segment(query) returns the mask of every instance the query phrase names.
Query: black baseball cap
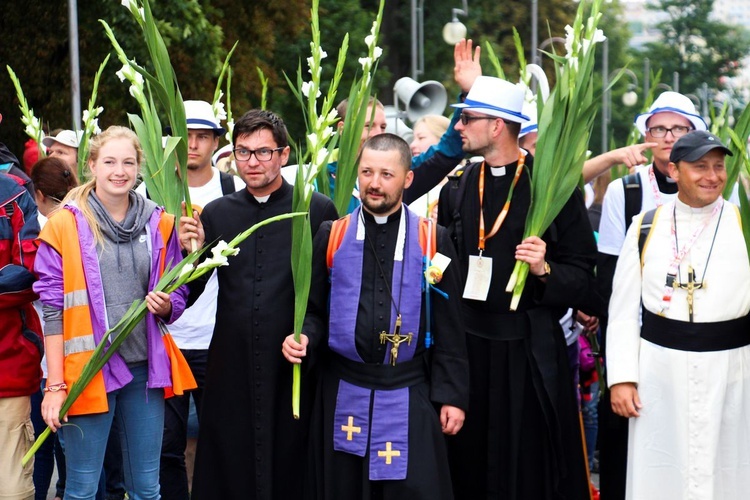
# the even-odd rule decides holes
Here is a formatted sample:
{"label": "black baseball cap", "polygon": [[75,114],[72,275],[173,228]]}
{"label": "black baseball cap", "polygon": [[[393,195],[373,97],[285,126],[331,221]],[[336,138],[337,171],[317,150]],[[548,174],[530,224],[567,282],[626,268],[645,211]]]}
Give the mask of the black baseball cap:
{"label": "black baseball cap", "polygon": [[670,162],[675,163],[679,161],[685,161],[692,162],[697,161],[713,149],[720,149],[727,155],[733,156],[733,154],[721,141],[718,137],[707,131],[693,131],[683,136],[675,142],[670,154]]}

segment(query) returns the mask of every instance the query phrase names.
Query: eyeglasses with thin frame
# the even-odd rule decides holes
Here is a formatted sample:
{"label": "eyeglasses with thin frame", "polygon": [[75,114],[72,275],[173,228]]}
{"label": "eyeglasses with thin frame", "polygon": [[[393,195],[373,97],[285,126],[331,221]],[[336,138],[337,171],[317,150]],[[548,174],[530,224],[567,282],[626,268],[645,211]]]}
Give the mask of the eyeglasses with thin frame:
{"label": "eyeglasses with thin frame", "polygon": [[655,138],[662,138],[666,137],[667,133],[671,131],[673,138],[678,138],[684,136],[692,130],[694,130],[690,127],[684,126],[676,126],[669,128],[661,126],[652,127],[647,129],[651,136]]}
{"label": "eyeglasses with thin frame", "polygon": [[258,161],[270,161],[274,152],[281,152],[285,147],[278,147],[276,148],[261,148],[254,150],[243,148],[237,148],[232,150],[237,161],[249,161],[254,154]]}
{"label": "eyeglasses with thin frame", "polygon": [[499,117],[487,116],[478,116],[468,115],[464,113],[460,113],[460,121],[464,126],[468,125],[470,121],[479,120],[492,120],[499,119]]}

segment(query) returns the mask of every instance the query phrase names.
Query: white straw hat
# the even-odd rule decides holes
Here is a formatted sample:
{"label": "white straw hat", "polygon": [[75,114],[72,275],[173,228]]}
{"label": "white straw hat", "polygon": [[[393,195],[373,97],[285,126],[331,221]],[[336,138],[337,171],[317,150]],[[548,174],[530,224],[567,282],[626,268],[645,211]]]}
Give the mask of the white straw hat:
{"label": "white straw hat", "polygon": [[522,123],[527,122],[530,118],[522,113],[525,93],[523,89],[516,85],[496,77],[480,76],[476,79],[463,103],[453,104],[452,107],[471,110],[513,122]]}
{"label": "white straw hat", "polygon": [[661,94],[653,103],[647,113],[640,114],[636,117],[634,122],[637,129],[645,136],[647,121],[655,114],[663,112],[672,112],[683,116],[691,122],[695,130],[702,131],[707,130],[707,125],[701,116],[697,114],[694,104],[689,98],[682,94],[672,91],[668,91]]}
{"label": "white straw hat", "polygon": [[524,102],[522,112],[529,117],[528,121],[522,123],[522,127],[519,134],[519,139],[524,136],[530,133],[538,131],[537,108],[536,102]]}
{"label": "white straw hat", "polygon": [[188,100],[184,102],[187,125],[187,129],[198,129],[213,130],[216,134],[221,135],[226,131],[222,127],[213,110],[212,105],[205,101],[195,100]]}

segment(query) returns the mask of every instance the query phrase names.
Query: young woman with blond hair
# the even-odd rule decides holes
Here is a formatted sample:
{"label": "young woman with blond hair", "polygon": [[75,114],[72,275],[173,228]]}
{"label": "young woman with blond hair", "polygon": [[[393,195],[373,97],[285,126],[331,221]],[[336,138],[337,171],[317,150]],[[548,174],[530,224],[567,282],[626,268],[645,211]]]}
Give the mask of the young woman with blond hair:
{"label": "young woman with blond hair", "polygon": [[[34,266],[40,280],[33,286],[43,302],[48,375],[41,415],[53,431],[60,430],[67,461],[66,498],[94,499],[96,493],[112,420],[117,419],[122,448],[125,486],[130,498],[159,499],[159,468],[165,393],[172,393],[172,371],[186,366],[176,350],[166,349],[169,338],[163,325],[178,318],[185,306],[185,289],[179,289],[171,294],[153,291],[166,265],[180,262],[181,255],[173,217],[132,190],[143,156],[137,136],[129,128],[113,126],[91,140],[89,165],[91,180],[67,194],[60,209],[54,212],[40,234],[41,243]],[[144,298],[149,312],[73,405],[64,420],[71,424],[63,426],[59,414],[69,388],[77,379],[106,330],[118,322],[134,301]]]}

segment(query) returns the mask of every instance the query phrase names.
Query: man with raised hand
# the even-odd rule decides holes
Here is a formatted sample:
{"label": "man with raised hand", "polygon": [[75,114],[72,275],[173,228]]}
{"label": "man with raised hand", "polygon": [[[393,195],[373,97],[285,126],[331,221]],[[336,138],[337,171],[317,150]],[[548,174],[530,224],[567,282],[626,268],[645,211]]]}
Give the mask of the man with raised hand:
{"label": "man with raised hand", "polygon": [[[525,90],[502,79],[478,76],[464,102],[453,106],[463,109],[456,130],[461,134],[464,152],[483,156],[485,161],[469,164],[457,185],[447,185],[441,192],[437,221],[451,229],[466,284],[462,302],[471,375],[470,408],[462,433],[447,438],[456,498],[489,498],[550,500],[555,499],[577,500],[588,496],[588,484],[577,407],[569,369],[564,334],[558,321],[568,308],[591,309],[585,299],[593,285],[593,269],[595,262],[595,243],[581,193],[576,189],[543,237],[522,238],[530,204],[530,177],[533,173],[533,157],[517,145],[521,124],[529,119],[522,111]],[[516,311],[510,312],[511,294],[504,291],[517,259],[529,263],[529,276]]]}

